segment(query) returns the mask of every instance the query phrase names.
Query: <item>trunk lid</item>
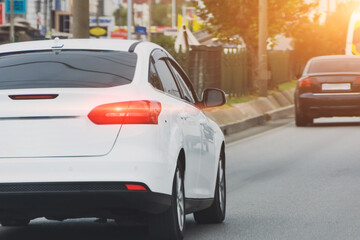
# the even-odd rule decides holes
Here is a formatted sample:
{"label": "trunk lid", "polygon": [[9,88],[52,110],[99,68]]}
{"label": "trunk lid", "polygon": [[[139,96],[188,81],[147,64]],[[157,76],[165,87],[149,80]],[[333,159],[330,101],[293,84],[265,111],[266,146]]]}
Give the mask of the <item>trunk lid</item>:
{"label": "trunk lid", "polygon": [[314,92],[323,93],[329,93],[334,92],[338,93],[355,92],[360,92],[360,74],[356,75],[351,74],[343,74],[315,75],[311,75],[310,78],[315,78],[317,83],[315,89],[314,87]]}
{"label": "trunk lid", "polygon": [[[0,91],[0,102],[2,103],[0,107],[0,158],[37,157],[72,157],[95,156],[104,155],[110,152],[115,142],[122,125],[96,125],[89,120],[87,115],[97,105],[119,101],[118,95],[110,94],[107,90],[91,89],[31,89],[22,91],[18,90]],[[15,100],[9,97],[29,95],[28,94],[41,96],[48,95],[59,95],[55,98],[49,99],[23,99]]]}

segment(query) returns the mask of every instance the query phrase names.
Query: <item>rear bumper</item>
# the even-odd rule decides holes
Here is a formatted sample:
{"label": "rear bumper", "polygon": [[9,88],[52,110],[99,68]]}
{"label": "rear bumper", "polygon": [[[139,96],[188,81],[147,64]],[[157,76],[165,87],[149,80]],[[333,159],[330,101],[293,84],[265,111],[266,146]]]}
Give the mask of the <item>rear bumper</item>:
{"label": "rear bumper", "polygon": [[304,93],[299,95],[298,103],[299,103],[297,107],[303,112],[312,117],[321,117],[344,116],[360,116],[360,93]]}
{"label": "rear bumper", "polygon": [[144,214],[157,214],[165,211],[170,207],[171,201],[171,196],[169,195],[151,192],[144,184],[146,191],[131,191],[127,190],[123,182],[83,182],[79,183],[30,183],[0,184],[0,218],[25,218],[32,219],[40,217],[45,217],[59,219],[89,217],[95,217],[114,218],[125,215]]}

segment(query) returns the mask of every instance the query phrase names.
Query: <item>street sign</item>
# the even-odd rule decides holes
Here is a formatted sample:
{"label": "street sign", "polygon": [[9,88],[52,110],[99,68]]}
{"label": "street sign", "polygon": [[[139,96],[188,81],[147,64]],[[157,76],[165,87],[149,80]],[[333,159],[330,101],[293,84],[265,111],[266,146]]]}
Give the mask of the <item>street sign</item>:
{"label": "street sign", "polygon": [[106,27],[99,27],[95,26],[97,27],[91,27],[90,30],[90,35],[94,37],[108,36],[106,35],[108,35],[108,28]]}
{"label": "street sign", "polygon": [[[13,0],[14,4],[14,13],[17,14],[25,14],[26,12],[26,0]],[[9,14],[10,12],[10,0],[6,0],[6,13]]]}
{"label": "street sign", "polygon": [[0,25],[6,24],[5,23],[5,3],[0,3]]}
{"label": "street sign", "polygon": [[113,17],[104,17],[102,16],[98,18],[96,17],[90,16],[89,21],[89,25],[92,26],[98,26],[96,25],[112,27],[113,26],[115,22],[115,18]]}
{"label": "street sign", "polygon": [[146,27],[138,26],[136,26],[135,29],[135,33],[138,34],[143,35],[147,35],[147,31]]}
{"label": "street sign", "polygon": [[123,39],[127,39],[127,31],[124,29],[118,29],[118,30],[110,32],[110,37],[113,38]]}

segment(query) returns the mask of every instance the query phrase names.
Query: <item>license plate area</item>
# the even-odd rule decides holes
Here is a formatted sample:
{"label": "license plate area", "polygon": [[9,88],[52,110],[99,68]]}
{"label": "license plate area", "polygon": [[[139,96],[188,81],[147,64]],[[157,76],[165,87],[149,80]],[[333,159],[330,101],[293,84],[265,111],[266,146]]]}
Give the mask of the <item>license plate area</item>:
{"label": "license plate area", "polygon": [[351,90],[351,83],[323,83],[321,86],[323,91],[330,91],[343,90],[341,91]]}

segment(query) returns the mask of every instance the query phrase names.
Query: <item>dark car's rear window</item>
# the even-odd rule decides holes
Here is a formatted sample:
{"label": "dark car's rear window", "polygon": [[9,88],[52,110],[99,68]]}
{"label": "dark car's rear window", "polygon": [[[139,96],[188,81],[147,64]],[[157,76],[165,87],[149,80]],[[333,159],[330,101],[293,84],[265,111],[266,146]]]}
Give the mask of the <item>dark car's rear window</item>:
{"label": "dark car's rear window", "polygon": [[0,89],[16,89],[39,88],[102,88],[118,86],[128,84],[133,80],[137,59],[137,55],[134,53],[115,51],[82,51],[68,50],[59,52],[48,51],[28,52],[12,54],[0,55]]}
{"label": "dark car's rear window", "polygon": [[326,73],[347,72],[360,72],[360,58],[358,59],[348,59],[341,58],[337,59],[331,59],[313,60],[310,65],[309,68],[308,73],[312,74],[315,73]]}

